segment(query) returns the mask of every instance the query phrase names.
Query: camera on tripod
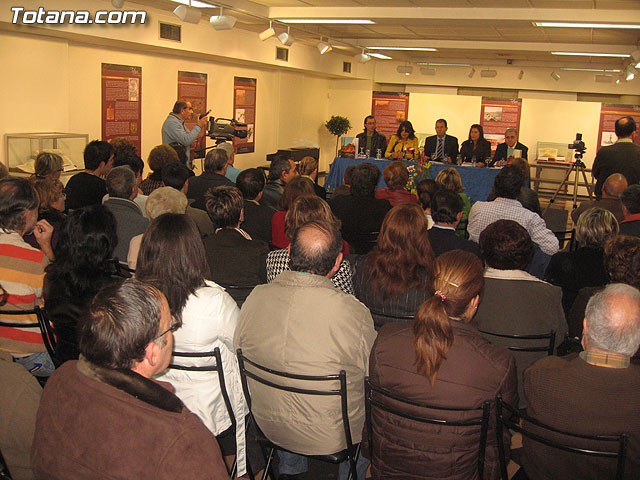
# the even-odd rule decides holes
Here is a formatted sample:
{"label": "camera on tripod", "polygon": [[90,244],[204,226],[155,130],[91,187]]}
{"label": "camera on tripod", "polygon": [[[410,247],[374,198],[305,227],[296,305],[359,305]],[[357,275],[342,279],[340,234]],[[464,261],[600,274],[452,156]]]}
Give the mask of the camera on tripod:
{"label": "camera on tripod", "polygon": [[568,144],[568,148],[576,151],[576,153],[584,154],[586,150],[586,148],[585,144],[582,140],[582,134],[580,133],[576,133],[576,138],[572,144]]}

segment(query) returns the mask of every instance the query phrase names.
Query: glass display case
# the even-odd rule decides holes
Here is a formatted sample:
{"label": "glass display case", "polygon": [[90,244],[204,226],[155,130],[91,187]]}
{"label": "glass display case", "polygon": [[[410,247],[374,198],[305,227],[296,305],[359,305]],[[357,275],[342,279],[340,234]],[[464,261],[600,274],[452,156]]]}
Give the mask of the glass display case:
{"label": "glass display case", "polygon": [[51,133],[21,133],[4,135],[5,145],[5,152],[4,163],[12,174],[30,174],[34,172],[34,164],[36,156],[42,151],[52,151],[61,155],[64,161],[64,167],[65,172],[84,169],[83,151],[88,142],[88,134],[49,132]]}

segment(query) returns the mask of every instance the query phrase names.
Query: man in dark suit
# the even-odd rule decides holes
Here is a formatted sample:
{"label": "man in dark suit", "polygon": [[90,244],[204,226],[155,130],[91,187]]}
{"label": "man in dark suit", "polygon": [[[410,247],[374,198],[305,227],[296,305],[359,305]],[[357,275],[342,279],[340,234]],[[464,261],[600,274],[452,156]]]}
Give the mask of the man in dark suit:
{"label": "man in dark suit", "polygon": [[613,173],[620,173],[625,176],[629,185],[633,185],[640,182],[640,147],[632,142],[636,131],[636,123],[632,116],[626,116],[617,120],[615,124],[615,132],[618,138],[617,142],[612,145],[600,148],[595,158],[592,169],[592,176],[597,180],[595,188],[596,197],[600,199],[602,192],[602,186],[605,180]]}
{"label": "man in dark suit", "polygon": [[206,211],[205,202],[205,195],[208,190],[214,187],[221,186],[236,186],[225,175],[227,167],[228,159],[227,153],[221,149],[212,149],[207,153],[204,163],[204,172],[200,175],[189,178],[189,185],[187,197],[194,200],[192,206]]}
{"label": "man in dark suit", "polygon": [[424,150],[427,160],[440,161],[454,164],[458,153],[458,140],[455,136],[446,135],[447,129],[447,121],[444,119],[438,119],[435,124],[436,135],[428,137],[425,142]]}
{"label": "man in dark suit", "polygon": [[528,147],[518,142],[518,131],[514,128],[508,128],[505,132],[505,142],[498,145],[493,158],[489,164],[488,167],[497,166],[501,166],[509,160],[515,159],[515,151],[519,149],[521,158],[528,159]]}
{"label": "man in dark suit", "polygon": [[441,190],[434,194],[431,201],[431,213],[434,224],[428,232],[431,247],[436,257],[450,250],[459,249],[467,251],[479,256],[479,248],[478,244],[470,240],[468,240],[456,235],[455,230],[461,219],[463,207],[463,202],[460,196],[455,192],[448,190]]}
{"label": "man in dark suit", "polygon": [[625,219],[620,224],[620,234],[640,237],[640,185],[635,184],[628,187],[624,191],[621,196],[621,200],[625,211]]}
{"label": "man in dark suit", "polygon": [[259,202],[262,197],[265,184],[265,180],[263,172],[259,169],[255,168],[251,168],[243,171],[239,174],[236,180],[236,186],[243,195],[244,209],[244,220],[241,225],[242,229],[251,235],[252,238],[261,240],[270,245],[272,241],[272,227],[271,222],[276,210],[270,207],[262,205]]}

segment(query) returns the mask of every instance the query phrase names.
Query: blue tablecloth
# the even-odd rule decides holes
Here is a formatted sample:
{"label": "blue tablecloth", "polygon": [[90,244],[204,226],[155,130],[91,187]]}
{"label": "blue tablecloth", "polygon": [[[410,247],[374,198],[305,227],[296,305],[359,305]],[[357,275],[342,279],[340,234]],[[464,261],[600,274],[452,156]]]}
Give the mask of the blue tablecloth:
{"label": "blue tablecloth", "polygon": [[[462,166],[432,162],[428,177],[435,179],[438,173],[445,168],[453,167],[460,173],[465,190],[463,191],[469,196],[471,203],[486,200],[493,186],[494,180],[500,169],[498,168],[489,168],[475,167],[464,165]],[[344,172],[349,165],[357,165],[364,162],[370,162],[377,166],[382,172],[386,166],[392,162],[392,160],[386,159],[381,160],[373,159],[355,159],[336,157],[332,164],[324,185],[327,191],[331,191],[343,183]],[[378,188],[387,187],[381,175]]]}

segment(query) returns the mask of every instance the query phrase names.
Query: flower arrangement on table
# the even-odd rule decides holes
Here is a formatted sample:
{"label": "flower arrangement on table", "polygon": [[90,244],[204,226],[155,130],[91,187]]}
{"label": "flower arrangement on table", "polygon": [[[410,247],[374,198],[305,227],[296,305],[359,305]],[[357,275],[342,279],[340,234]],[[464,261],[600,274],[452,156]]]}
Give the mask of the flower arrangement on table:
{"label": "flower arrangement on table", "polygon": [[413,161],[407,160],[407,168],[409,175],[409,180],[406,189],[412,193],[417,195],[417,183],[421,180],[425,178],[430,178],[431,161],[425,161],[422,155],[417,161]]}

